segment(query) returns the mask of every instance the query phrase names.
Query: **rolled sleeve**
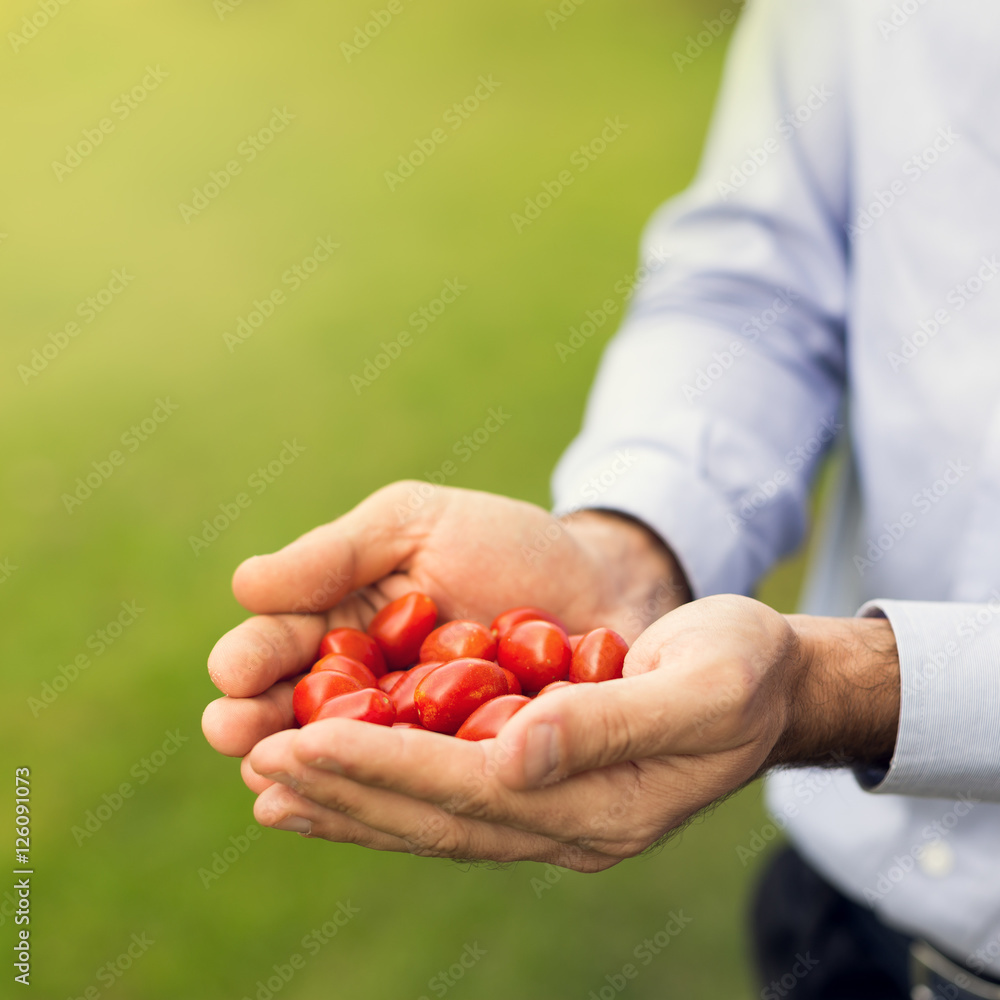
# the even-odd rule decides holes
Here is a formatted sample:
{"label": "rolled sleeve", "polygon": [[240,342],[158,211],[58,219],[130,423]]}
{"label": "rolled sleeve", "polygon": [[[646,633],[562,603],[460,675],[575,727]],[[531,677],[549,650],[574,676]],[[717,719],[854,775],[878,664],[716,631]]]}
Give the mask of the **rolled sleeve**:
{"label": "rolled sleeve", "polygon": [[900,661],[901,705],[896,745],[890,765],[883,775],[870,769],[856,773],[862,786],[871,792],[954,799],[960,796],[1000,803],[1000,592],[995,592],[992,601],[980,604],[883,600],[868,601],[859,611],[860,616],[888,618],[894,632]]}

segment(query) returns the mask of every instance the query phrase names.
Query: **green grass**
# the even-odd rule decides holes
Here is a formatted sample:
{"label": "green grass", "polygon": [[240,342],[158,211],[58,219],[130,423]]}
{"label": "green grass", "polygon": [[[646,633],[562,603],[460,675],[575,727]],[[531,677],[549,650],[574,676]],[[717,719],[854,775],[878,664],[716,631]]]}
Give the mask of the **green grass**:
{"label": "green grass", "polygon": [[[380,854],[267,831],[207,889],[197,874],[251,823],[251,801],[233,762],[213,754],[199,734],[200,709],[215,693],[203,666],[214,639],[244,616],[227,588],[234,564],[336,516],[387,480],[434,473],[495,405],[512,417],[449,481],[547,503],[550,468],[575,431],[608,327],[563,364],[553,347],[635,267],[638,232],[653,208],[691,178],[717,85],[725,38],[679,74],[670,55],[718,9],[707,2],[616,4],[590,0],[553,30],[539,4],[468,5],[449,0],[402,0],[404,10],[349,64],[339,48],[369,16],[370,0],[331,5],[239,3],[221,20],[209,1],[154,5],[91,0],[67,5],[25,45],[0,52],[4,156],[0,157],[0,271],[3,312],[0,487],[0,557],[18,568],[0,586],[7,695],[2,738],[8,765],[32,767],[34,981],[39,995],[81,997],[85,992],[147,998],[248,996],[296,951],[306,959],[281,998],[438,996],[430,980],[475,943],[487,953],[449,992],[455,998],[587,998],[677,911],[693,920],[623,991],[626,998],[750,996],[740,920],[749,877],[735,851],[764,820],[757,786],[732,799],[656,853],[595,877],[564,873],[544,891],[546,868],[527,864],[500,870]],[[516,234],[510,217],[615,115],[629,127],[531,226]],[[501,86],[394,192],[383,177],[483,76],[492,75]],[[306,450],[197,558],[188,540],[290,439]],[[350,381],[451,278],[468,289],[361,394]],[[178,408],[83,504],[68,512],[62,497],[163,399]],[[247,341],[230,350],[222,336],[276,287],[287,298]],[[178,206],[235,157],[242,171],[188,224]],[[60,181],[51,163],[107,116],[115,122],[98,147]],[[280,279],[325,236],[341,247],[294,293]],[[135,277],[92,323],[82,323],[76,308],[122,268]],[[98,831],[78,845],[72,831],[125,781],[134,792]],[[250,163],[237,151],[244,138],[267,123],[275,106],[296,116]],[[26,385],[18,370],[74,318],[82,330]],[[315,956],[301,942],[348,901],[361,911]],[[111,109],[117,95],[141,83],[148,65],[168,74],[123,121]],[[51,705],[33,712],[27,705],[80,653],[92,659]],[[97,970],[144,933],[155,942],[113,986]],[[144,610],[100,656],[87,641],[116,616],[124,600]],[[189,739],[143,785],[141,763],[173,729]],[[800,568],[793,562],[765,587],[765,598],[790,609]],[[5,6],[5,31],[40,8],[20,0]]]}

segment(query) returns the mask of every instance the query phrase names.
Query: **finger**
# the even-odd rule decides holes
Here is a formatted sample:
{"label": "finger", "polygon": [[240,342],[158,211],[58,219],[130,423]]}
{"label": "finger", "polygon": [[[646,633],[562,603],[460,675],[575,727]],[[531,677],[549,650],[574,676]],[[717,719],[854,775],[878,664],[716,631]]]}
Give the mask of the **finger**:
{"label": "finger", "polygon": [[[349,802],[334,797],[346,788],[353,793],[356,784],[391,793],[384,801],[374,795],[367,801],[370,808],[383,801],[386,812],[369,812],[359,817],[369,824],[399,835],[439,812],[516,829],[525,833],[621,856],[640,852],[663,831],[629,820],[628,814],[640,795],[637,771],[629,765],[582,774],[553,787],[523,792],[513,791],[495,778],[506,751],[502,739],[478,742],[462,741],[438,734],[379,728],[348,720],[325,720],[295,732],[276,734],[256,746],[251,757],[256,771],[288,783],[304,794],[312,787],[323,803],[350,810]],[[402,828],[396,828],[390,805],[400,798],[404,801],[416,800],[434,807],[433,813],[408,813]],[[329,772],[322,781],[315,772]]]}
{"label": "finger", "polygon": [[203,712],[202,723],[203,733],[211,746],[219,752],[228,756],[246,756],[258,742],[266,737],[295,725],[292,703],[293,683],[283,682],[274,686],[263,694],[249,698],[222,697],[210,703]]}
{"label": "finger", "polygon": [[258,795],[276,782],[271,779],[263,776],[254,771],[248,756],[244,756],[241,761],[241,776],[248,789]]}
{"label": "finger", "polygon": [[220,638],[208,656],[208,670],[213,683],[226,694],[241,698],[260,694],[280,680],[306,671],[314,661],[322,637],[327,627],[325,616],[284,614],[255,616],[241,623]]}
{"label": "finger", "polygon": [[317,611],[333,607],[352,591],[385,577],[404,564],[413,553],[423,527],[436,506],[433,495],[418,515],[402,522],[395,509],[404,502],[413,483],[394,483],[376,492],[340,518],[310,531],[275,553],[252,557],[238,567],[233,578],[233,591],[238,601],[250,610],[260,613],[294,610]]}
{"label": "finger", "polygon": [[[506,827],[455,817],[431,806],[391,793],[358,785],[340,778],[340,787],[331,793],[334,805],[330,806],[306,793],[305,789],[295,791],[283,785],[275,786],[259,796],[254,809],[255,818],[262,824],[371,848],[429,856],[505,862],[528,860],[557,864],[583,871],[600,871],[612,866],[618,859]],[[327,781],[334,776],[319,774],[317,779]]]}

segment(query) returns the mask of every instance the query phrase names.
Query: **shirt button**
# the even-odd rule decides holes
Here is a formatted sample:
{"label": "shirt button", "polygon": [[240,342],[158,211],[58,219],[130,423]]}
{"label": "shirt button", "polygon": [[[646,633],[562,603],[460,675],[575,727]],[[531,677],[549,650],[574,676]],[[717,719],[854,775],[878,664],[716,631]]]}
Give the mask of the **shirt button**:
{"label": "shirt button", "polygon": [[942,840],[935,840],[926,844],[919,855],[918,862],[920,868],[925,875],[936,878],[942,878],[950,874],[955,866],[955,854],[949,844]]}

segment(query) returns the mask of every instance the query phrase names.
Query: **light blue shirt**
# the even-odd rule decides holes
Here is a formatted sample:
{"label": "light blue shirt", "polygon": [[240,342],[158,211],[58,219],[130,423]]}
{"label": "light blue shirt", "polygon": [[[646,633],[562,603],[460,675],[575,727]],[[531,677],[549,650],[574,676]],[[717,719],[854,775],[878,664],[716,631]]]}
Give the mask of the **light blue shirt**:
{"label": "light blue shirt", "polygon": [[899,928],[924,936],[974,967],[1000,975],[1000,595],[1000,7],[986,0],[753,0],[738,25],[702,166],[693,185],[653,216],[642,250],[653,274],[639,287],[622,328],[606,351],[580,433],[553,476],[557,511],[595,505],[624,511],[651,525],[675,550],[696,595],[751,591],[764,572],[804,538],[812,477],[835,436],[840,439],[840,475],[819,538],[803,609],[825,614],[885,614],[893,625],[901,661],[902,711],[891,768],[866,792],[851,772],[786,771],[771,777],[768,797],[775,822],[754,843],[781,826],[825,875]]}

